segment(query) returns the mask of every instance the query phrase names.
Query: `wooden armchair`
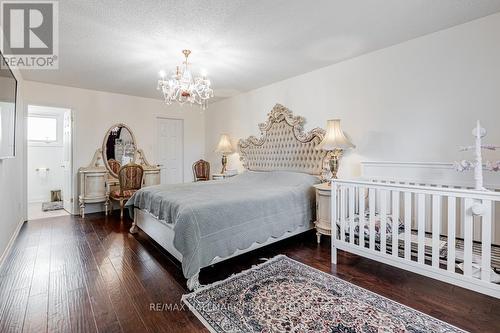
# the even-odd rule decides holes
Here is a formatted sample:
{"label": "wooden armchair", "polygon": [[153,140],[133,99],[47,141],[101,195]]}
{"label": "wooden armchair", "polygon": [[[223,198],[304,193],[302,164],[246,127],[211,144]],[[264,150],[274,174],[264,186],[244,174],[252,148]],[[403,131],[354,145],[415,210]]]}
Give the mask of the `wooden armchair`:
{"label": "wooden armchair", "polygon": [[113,200],[119,201],[120,205],[120,218],[123,218],[124,205],[133,194],[142,187],[144,170],[141,165],[135,164],[127,164],[120,168],[118,175],[120,189],[111,192],[109,197]]}
{"label": "wooden armchair", "polygon": [[116,175],[118,174],[121,167],[121,163],[118,161],[114,159],[109,159],[108,162],[108,164],[110,168]]}
{"label": "wooden armchair", "polygon": [[200,181],[206,181],[210,180],[210,163],[207,161],[201,159],[194,163],[192,167],[193,171],[194,179],[195,182]]}

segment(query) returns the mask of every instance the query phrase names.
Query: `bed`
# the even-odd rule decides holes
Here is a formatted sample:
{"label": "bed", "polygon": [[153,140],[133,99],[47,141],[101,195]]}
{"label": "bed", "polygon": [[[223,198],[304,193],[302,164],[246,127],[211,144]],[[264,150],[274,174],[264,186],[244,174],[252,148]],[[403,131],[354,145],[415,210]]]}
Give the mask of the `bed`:
{"label": "bed", "polygon": [[128,201],[127,206],[133,212],[134,220],[130,232],[135,233],[141,229],[182,263],[182,269],[190,290],[199,287],[198,276],[202,268],[309,230],[313,227],[315,204],[313,185],[319,183],[325,160],[325,152],[315,149],[324,136],[324,130],[317,128],[307,133],[303,132],[304,118],[292,114],[290,110],[277,104],[269,114],[266,122],[259,125],[261,138],[252,137],[238,142],[238,150],[246,172],[225,180],[154,186],[141,189]]}

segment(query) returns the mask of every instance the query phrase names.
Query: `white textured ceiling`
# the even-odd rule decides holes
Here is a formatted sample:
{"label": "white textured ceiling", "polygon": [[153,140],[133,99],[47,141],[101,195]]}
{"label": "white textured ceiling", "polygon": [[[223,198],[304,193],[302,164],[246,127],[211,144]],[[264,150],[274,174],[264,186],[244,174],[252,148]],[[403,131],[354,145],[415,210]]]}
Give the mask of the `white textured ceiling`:
{"label": "white textured ceiling", "polygon": [[213,82],[217,98],[228,97],[375,50],[500,11],[500,0],[257,0],[181,0],[59,0],[60,32],[60,58],[59,70],[23,71],[24,79],[98,90],[148,97],[160,98],[155,86],[159,70],[173,68],[182,61],[181,49],[189,48],[194,51],[190,58],[194,69],[205,69]]}

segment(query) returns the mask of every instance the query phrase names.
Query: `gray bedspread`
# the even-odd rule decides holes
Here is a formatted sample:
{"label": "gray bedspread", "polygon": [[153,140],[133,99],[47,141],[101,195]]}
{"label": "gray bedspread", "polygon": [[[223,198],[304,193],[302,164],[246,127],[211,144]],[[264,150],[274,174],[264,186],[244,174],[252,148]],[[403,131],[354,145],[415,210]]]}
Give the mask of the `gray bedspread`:
{"label": "gray bedspread", "polygon": [[182,267],[185,278],[190,278],[198,273],[202,267],[209,265],[215,257],[228,257],[238,249],[246,249],[255,242],[260,243],[266,242],[271,237],[279,237],[311,222],[314,210],[314,190],[312,186],[320,181],[312,175],[290,172],[275,171],[273,172],[247,172],[225,180],[154,186],[141,189],[126,204],[130,209],[137,208],[147,211],[164,223],[174,228],[174,246],[183,256]]}

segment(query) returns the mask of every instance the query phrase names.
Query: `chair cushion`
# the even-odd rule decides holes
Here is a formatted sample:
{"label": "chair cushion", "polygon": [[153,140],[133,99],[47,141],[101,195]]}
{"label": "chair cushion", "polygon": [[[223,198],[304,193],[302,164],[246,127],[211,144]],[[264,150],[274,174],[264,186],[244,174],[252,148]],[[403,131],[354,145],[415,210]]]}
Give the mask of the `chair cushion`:
{"label": "chair cushion", "polygon": [[127,190],[123,191],[123,195],[121,197],[120,192],[120,190],[113,190],[115,191],[111,191],[110,196],[114,198],[128,198],[132,196],[137,190]]}

